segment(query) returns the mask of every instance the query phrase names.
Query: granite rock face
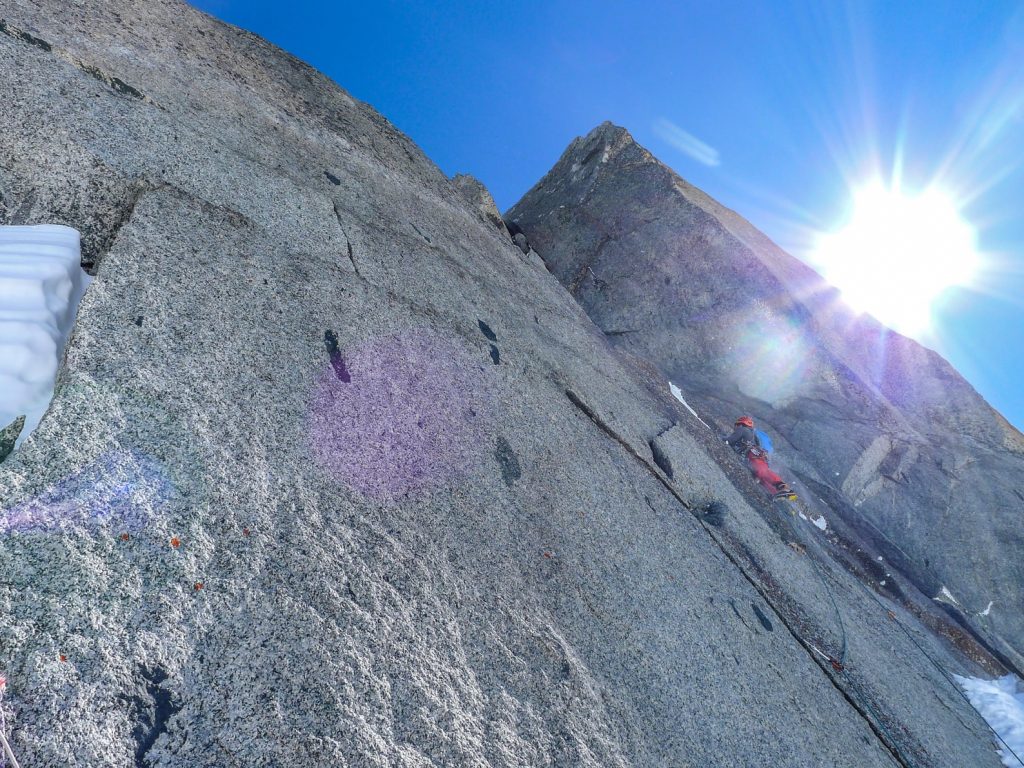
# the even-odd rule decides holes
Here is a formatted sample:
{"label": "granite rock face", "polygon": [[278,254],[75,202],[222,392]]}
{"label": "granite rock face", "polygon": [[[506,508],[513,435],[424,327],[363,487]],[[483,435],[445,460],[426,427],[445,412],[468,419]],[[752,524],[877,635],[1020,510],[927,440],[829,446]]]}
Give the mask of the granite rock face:
{"label": "granite rock face", "polygon": [[[25,768],[128,766],[628,766],[769,765],[780,766],[999,765],[985,725],[920,651],[958,672],[994,671],[992,658],[962,655],[921,628],[912,612],[864,590],[849,574],[792,549],[719,447],[675,425],[685,418],[656,374],[612,346],[557,280],[478,215],[437,168],[384,118],[293,57],[176,1],[27,0],[3,3],[0,66],[8,90],[0,117],[0,223],[62,223],[79,229],[95,277],[80,306],[51,407],[31,437],[0,466],[0,669],[8,681],[3,704],[10,742]],[[723,527],[711,530],[698,519],[712,496],[729,505]],[[653,460],[652,440],[674,471],[670,480]]]}
{"label": "granite rock face", "polygon": [[938,354],[845,309],[821,277],[777,247],[750,224],[680,178],[634,141],[625,130],[607,123],[573,142],[550,173],[505,215],[508,222],[524,231],[550,268],[616,346],[651,361],[715,417],[723,429],[740,413],[750,412],[779,439],[778,454],[809,496],[825,499],[852,524],[870,527],[879,539],[901,551],[906,574],[931,597],[950,590],[963,620],[1020,669],[1024,655],[1024,438],[996,412]]}
{"label": "granite rock face", "polygon": [[466,202],[480,214],[483,218],[494,226],[506,237],[510,237],[509,233],[495,202],[489,191],[482,182],[469,174],[458,174],[452,178],[452,183]]}

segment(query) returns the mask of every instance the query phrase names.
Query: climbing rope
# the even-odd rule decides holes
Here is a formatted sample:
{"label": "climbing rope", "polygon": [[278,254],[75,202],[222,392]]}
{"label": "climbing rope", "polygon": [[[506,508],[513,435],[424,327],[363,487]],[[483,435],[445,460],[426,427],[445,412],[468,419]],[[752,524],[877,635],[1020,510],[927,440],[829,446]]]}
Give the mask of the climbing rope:
{"label": "climbing rope", "polygon": [[[817,652],[827,658],[835,672],[840,675],[859,705],[864,708],[878,729],[888,741],[889,747],[900,761],[912,768],[917,764],[900,747],[877,710],[852,676],[848,668],[848,639],[844,620],[833,590],[815,555],[808,558],[831,603],[841,633],[841,649],[838,657],[829,657],[820,651]],[[792,524],[791,515],[781,515],[792,533],[806,548],[808,540],[797,532],[797,527]],[[813,548],[817,555],[823,555],[818,542],[815,538]],[[863,584],[857,578],[853,579],[863,588]],[[808,513],[805,507],[801,512]]]}
{"label": "climbing rope", "polygon": [[2,747],[3,754],[0,758],[0,768],[7,768],[8,760],[10,763],[10,768],[21,768],[6,737],[7,728],[3,706],[3,697],[6,686],[6,678],[0,675],[0,747]]}
{"label": "climbing rope", "polygon": [[[755,576],[750,574],[735,555],[719,538],[708,524],[666,478],[609,425],[605,422],[571,390],[565,390],[567,398],[610,437],[617,442],[657,479],[682,506],[693,514],[706,532],[740,573],[773,610],[793,637],[813,655],[822,656],[846,684],[846,688],[836,684],[837,688],[860,714],[897,761],[908,768],[915,768],[918,764],[903,751],[878,712],[849,673],[846,666],[848,651],[846,628],[832,590],[814,557],[809,558],[835,610],[841,635],[841,649],[839,658],[831,656],[807,640],[785,617]],[[970,701],[939,665],[920,646],[911,635],[911,640],[970,705]],[[1020,759],[993,728],[984,720],[986,725],[1011,754]],[[715,430],[687,406],[693,416],[711,431]],[[860,588],[868,590],[859,579],[853,578]],[[876,596],[867,591],[881,605]],[[910,634],[901,624],[903,632]],[[803,536],[794,536],[803,540]]]}
{"label": "climbing rope", "polygon": [[[918,650],[951,686],[962,699],[974,709],[974,705],[961,687],[944,668],[924,647],[910,631],[904,623],[900,621],[896,613],[888,608],[877,595],[859,580],[855,579],[858,586],[870,596],[887,614],[896,624]],[[1018,762],[1024,768],[1024,761],[993,727],[982,716],[982,720],[995,737]]]}
{"label": "climbing rope", "polygon": [[[832,605],[840,634],[840,652],[838,657],[830,655],[809,641],[783,618],[783,622],[798,641],[813,653],[824,659],[846,684],[845,694],[850,702],[862,715],[894,757],[907,768],[916,768],[917,764],[900,746],[877,711],[854,680],[847,669],[848,641],[845,624],[833,591],[815,557],[808,558]],[[748,574],[738,561],[731,557],[728,551],[705,524],[705,528],[723,551],[781,618],[782,614],[759,587],[754,577]],[[715,433],[714,429],[697,414],[680,396],[675,397],[682,402],[694,417],[711,432]],[[783,516],[794,537],[802,542],[807,541],[795,531],[789,515]],[[815,552],[821,553],[815,540]],[[863,588],[859,580],[855,580]]]}

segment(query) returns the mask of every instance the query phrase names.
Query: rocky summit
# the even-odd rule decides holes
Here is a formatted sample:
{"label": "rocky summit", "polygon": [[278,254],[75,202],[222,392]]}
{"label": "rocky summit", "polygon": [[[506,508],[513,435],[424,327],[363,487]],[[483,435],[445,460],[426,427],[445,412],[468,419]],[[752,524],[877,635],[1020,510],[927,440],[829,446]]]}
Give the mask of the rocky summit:
{"label": "rocky summit", "polygon": [[[1010,552],[1005,486],[1019,458],[1019,441],[936,357],[886,335],[845,351],[817,308],[791,303],[804,325],[784,325],[809,350],[803,384],[784,377],[718,389],[722,371],[702,345],[745,308],[752,321],[783,322],[776,287],[805,274],[610,127],[575,145],[551,178],[513,212],[515,242],[491,218],[480,190],[456,185],[381,116],[290,55],[174,0],[9,0],[0,5],[0,68],[7,88],[0,118],[0,224],[61,224],[78,229],[92,282],[82,300],[49,409],[34,432],[0,464],[0,732],[23,768],[238,766],[999,766],[992,734],[949,677],[1002,673],[1006,662],[914,585],[880,588],[870,542],[845,518],[863,514],[910,552],[924,555],[962,602],[993,595],[992,633],[1016,643],[1008,586],[986,563]],[[782,438],[793,469],[830,504],[828,533],[765,502],[734,455],[682,403],[689,397],[711,419],[754,397]],[[892,344],[893,389],[883,391],[860,366],[878,341]],[[761,292],[725,296],[703,278],[715,271],[739,286],[746,271],[763,276]],[[959,428],[970,448],[939,455],[924,449],[940,425]],[[925,479],[946,482],[900,507],[881,504]],[[968,497],[948,488],[987,472],[999,479]],[[958,572],[952,547],[976,543],[975,562]],[[656,254],[655,226],[675,233],[676,251]],[[948,528],[914,549],[938,514]],[[982,518],[983,492],[1005,505]],[[837,427],[850,398],[863,410]],[[599,207],[614,191],[619,209]]]}

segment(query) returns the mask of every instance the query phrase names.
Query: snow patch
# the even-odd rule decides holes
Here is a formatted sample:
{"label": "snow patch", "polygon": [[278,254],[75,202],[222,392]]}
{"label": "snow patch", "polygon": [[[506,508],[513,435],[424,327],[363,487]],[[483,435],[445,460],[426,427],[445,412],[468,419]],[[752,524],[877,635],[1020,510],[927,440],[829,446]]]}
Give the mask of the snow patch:
{"label": "snow patch", "polygon": [[17,442],[19,446],[38,424],[51,401],[57,373],[65,345],[73,327],[78,305],[91,279],[80,267],[80,234],[75,230],[64,226],[44,225],[40,226],[0,226],[0,429],[25,414],[26,423]]}
{"label": "snow patch", "polygon": [[811,521],[816,527],[823,531],[827,531],[827,522],[824,517],[825,516],[820,516],[819,518]]}
{"label": "snow patch", "polygon": [[702,424],[709,429],[712,429],[707,423],[702,420],[696,412],[687,402],[684,398],[681,389],[671,382],[669,382],[670,386],[670,390],[673,396]]}
{"label": "snow patch", "polygon": [[946,586],[942,586],[939,594],[933,597],[932,599],[940,602],[944,602],[959,608],[960,604],[948,589]]}
{"label": "snow patch", "polygon": [[994,601],[990,601],[986,608],[978,615],[983,616],[988,616],[994,604]]}
{"label": "snow patch", "polygon": [[1024,689],[1020,680],[1011,674],[994,680],[954,676],[974,707],[1003,741],[997,750],[1004,765],[1013,768],[1024,768],[1024,763],[1018,758],[1024,758]]}

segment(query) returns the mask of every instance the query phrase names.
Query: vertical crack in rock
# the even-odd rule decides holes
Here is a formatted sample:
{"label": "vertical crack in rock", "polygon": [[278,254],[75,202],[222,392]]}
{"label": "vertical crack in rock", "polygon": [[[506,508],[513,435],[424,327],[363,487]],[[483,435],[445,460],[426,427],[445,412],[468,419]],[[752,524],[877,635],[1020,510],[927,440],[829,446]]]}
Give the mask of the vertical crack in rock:
{"label": "vertical crack in rock", "polygon": [[751,628],[742,614],[737,607],[734,599],[730,598],[728,602],[736,616],[745,627],[752,632],[757,632],[752,628]]}
{"label": "vertical crack in rock", "polygon": [[422,231],[414,222],[409,222],[413,228],[428,244],[432,244],[431,238]]}
{"label": "vertical crack in rock", "polygon": [[655,439],[648,442],[651,450],[653,458],[656,464],[670,479],[674,479],[674,474],[671,462],[667,454],[662,449],[659,440]]}
{"label": "vertical crack in rock", "polygon": [[136,768],[149,768],[152,764],[147,755],[160,736],[167,731],[169,721],[181,708],[181,704],[172,693],[162,685],[169,678],[166,670],[158,666],[150,667],[142,666],[139,671],[145,682],[146,693],[148,698],[134,697],[131,702],[134,707],[135,726],[133,730],[133,737],[136,743],[135,764]]}
{"label": "vertical crack in rock", "polygon": [[359,268],[354,255],[353,247],[342,222],[342,216],[338,201],[333,201],[333,208],[338,225],[346,242],[347,256],[357,277],[362,278]]}
{"label": "vertical crack in rock", "polygon": [[324,340],[331,364],[337,378],[344,383],[351,383],[351,377],[340,351],[336,333],[329,329],[324,332]]}
{"label": "vertical crack in rock", "polygon": [[82,249],[81,266],[88,274],[95,276],[103,258],[116,241],[122,228],[132,217],[139,202],[146,193],[159,188],[145,179],[136,179],[128,182],[123,189],[111,192],[120,192],[122,199],[111,203],[112,214],[104,220],[102,218],[96,227],[87,226],[77,226],[82,232]]}
{"label": "vertical crack in rock", "polygon": [[585,257],[577,273],[573,279],[569,287],[569,293],[577,298],[583,282],[588,272],[596,278],[590,266],[599,259],[604,249],[613,239],[613,235],[606,232],[592,253]]}

